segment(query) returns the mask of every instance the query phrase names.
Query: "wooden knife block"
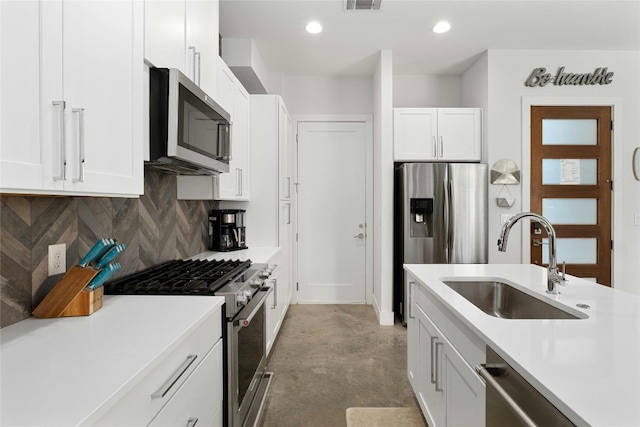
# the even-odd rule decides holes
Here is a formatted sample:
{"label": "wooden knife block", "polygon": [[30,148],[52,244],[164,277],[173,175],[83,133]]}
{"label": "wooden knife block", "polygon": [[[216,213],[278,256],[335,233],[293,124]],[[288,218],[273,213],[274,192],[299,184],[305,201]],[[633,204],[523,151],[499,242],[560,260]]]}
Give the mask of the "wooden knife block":
{"label": "wooden knife block", "polygon": [[90,315],[97,310],[102,307],[103,295],[103,288],[101,287],[92,291],[84,290],[89,283],[97,274],[100,271],[90,267],[73,266],[54,287],[32,313],[34,317],[41,318],[48,318]]}

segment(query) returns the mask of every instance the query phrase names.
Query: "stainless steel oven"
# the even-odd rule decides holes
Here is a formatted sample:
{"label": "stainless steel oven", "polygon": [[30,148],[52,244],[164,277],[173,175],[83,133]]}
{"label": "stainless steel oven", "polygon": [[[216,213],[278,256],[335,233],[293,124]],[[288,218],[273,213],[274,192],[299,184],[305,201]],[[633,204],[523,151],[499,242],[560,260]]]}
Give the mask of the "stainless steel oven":
{"label": "stainless steel oven", "polygon": [[230,419],[228,425],[236,427],[251,426],[255,425],[259,419],[271,377],[266,368],[266,341],[265,302],[268,296],[274,290],[270,288],[262,288],[256,293],[248,304],[237,314],[235,318],[227,323],[228,342],[227,354],[229,366],[228,375],[228,412]]}

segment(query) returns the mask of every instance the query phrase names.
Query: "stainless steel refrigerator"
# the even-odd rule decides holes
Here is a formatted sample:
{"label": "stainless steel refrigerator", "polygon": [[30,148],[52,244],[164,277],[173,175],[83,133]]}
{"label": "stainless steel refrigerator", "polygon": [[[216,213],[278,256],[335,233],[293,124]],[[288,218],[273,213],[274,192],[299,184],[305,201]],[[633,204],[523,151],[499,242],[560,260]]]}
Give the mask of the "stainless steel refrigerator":
{"label": "stainless steel refrigerator", "polygon": [[406,324],[406,311],[407,289],[403,264],[474,264],[487,263],[487,218],[488,212],[487,195],[488,169],[486,164],[470,163],[402,163],[396,165],[394,185],[394,309],[403,324]]}

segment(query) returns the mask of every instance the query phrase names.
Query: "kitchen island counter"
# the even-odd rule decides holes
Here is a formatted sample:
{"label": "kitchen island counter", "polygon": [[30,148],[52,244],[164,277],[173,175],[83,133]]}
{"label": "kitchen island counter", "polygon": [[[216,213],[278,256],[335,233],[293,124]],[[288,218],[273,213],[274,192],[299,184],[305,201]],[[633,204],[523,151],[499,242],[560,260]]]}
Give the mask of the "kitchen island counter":
{"label": "kitchen island counter", "polygon": [[[405,265],[405,269],[434,297],[519,372],[522,376],[578,426],[640,426],[640,310],[640,297],[568,275],[566,284],[560,287],[561,294],[553,296],[545,293],[547,268],[531,265],[509,264],[505,265]],[[526,292],[571,312],[588,316],[582,319],[547,320],[523,319],[501,319],[486,314],[442,282],[463,278],[484,278],[505,279]],[[579,308],[577,304],[586,304],[589,308]]]}

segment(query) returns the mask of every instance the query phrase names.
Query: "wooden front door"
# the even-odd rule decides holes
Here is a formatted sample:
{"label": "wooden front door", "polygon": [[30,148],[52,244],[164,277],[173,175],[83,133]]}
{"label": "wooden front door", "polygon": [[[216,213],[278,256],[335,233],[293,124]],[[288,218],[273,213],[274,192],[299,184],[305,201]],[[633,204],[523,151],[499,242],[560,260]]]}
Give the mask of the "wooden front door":
{"label": "wooden front door", "polygon": [[[611,286],[611,252],[613,245],[611,238],[611,221],[612,215],[611,196],[613,185],[611,178],[611,145],[613,124],[611,106],[531,106],[531,210],[546,217],[553,225],[557,235],[557,261],[560,269],[565,261],[567,274],[592,279],[603,285]],[[531,263],[541,265],[548,264],[548,246],[544,229],[532,221],[531,228]]]}

